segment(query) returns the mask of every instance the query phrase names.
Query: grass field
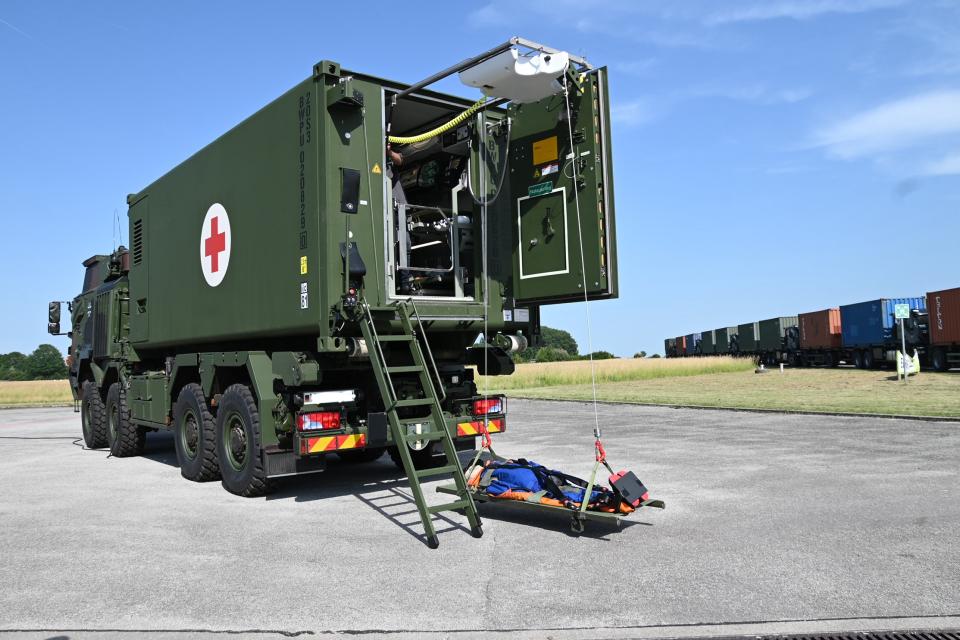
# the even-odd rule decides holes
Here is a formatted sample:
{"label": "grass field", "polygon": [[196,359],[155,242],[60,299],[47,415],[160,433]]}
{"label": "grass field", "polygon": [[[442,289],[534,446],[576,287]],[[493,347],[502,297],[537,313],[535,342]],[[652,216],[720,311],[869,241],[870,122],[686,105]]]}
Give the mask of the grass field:
{"label": "grass field", "polygon": [[[613,360],[597,362],[598,400],[644,404],[662,404],[713,407],[960,417],[960,374],[923,372],[906,383],[897,380],[893,371],[864,371],[853,369],[786,369],[782,375],[777,369],[755,375],[752,362],[730,359]],[[519,365],[515,374],[507,378],[480,379],[479,385],[488,384],[491,392],[502,391],[513,397],[588,400],[593,398],[588,361]]]}
{"label": "grass field", "polygon": [[68,382],[64,380],[45,380],[41,381],[0,381],[0,408],[7,407],[72,405],[73,401]]}
{"label": "grass field", "polygon": [[[853,369],[786,369],[782,375],[776,368],[762,375],[753,373],[754,367],[750,359],[717,358],[663,359],[624,359],[597,361],[598,400],[617,402],[715,407],[960,417],[960,373],[923,373],[905,383],[896,380],[893,371],[864,371]],[[521,364],[513,376],[479,378],[478,387],[488,385],[490,392],[504,392],[513,397],[592,400],[590,363],[583,361]],[[0,382],[0,407],[71,405],[72,399],[67,381],[36,381],[32,382]]]}

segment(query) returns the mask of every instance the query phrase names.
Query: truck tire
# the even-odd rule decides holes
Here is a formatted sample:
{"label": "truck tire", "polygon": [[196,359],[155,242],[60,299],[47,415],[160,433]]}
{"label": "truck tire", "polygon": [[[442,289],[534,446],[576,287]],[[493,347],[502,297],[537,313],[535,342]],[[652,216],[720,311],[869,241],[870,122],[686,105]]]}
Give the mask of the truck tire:
{"label": "truck tire", "polygon": [[948,365],[945,348],[933,348],[931,351],[931,366],[936,371],[947,371],[949,367]]}
{"label": "truck tire", "polygon": [[857,369],[864,369],[864,355],[862,351],[858,350],[854,352],[854,364]]}
{"label": "truck tire", "polygon": [[203,482],[220,478],[216,444],[216,422],[207,405],[205,397],[199,384],[191,383],[183,387],[178,395],[173,410],[175,449],[182,476],[190,481]]}
{"label": "truck tire", "polygon": [[89,380],[82,383],[81,404],[81,417],[83,436],[86,447],[90,449],[98,449],[107,446],[107,427],[105,406],[94,381]]}
{"label": "truck tire", "polygon": [[217,454],[223,485],[229,492],[246,497],[253,497],[265,495],[267,491],[267,480],[264,472],[261,451],[259,412],[254,397],[248,386],[241,384],[233,384],[222,394],[217,410],[216,422]]}
{"label": "truck tire", "polygon": [[863,368],[868,369],[874,369],[876,365],[874,355],[872,349],[868,349],[863,352]]}
{"label": "truck tire", "polygon": [[130,422],[130,414],[128,405],[126,401],[126,392],[121,382],[115,382],[109,386],[106,405],[107,438],[111,454],[115,457],[130,457],[142,454],[145,443],[146,430],[136,426]]}
{"label": "truck tire", "polygon": [[[409,450],[415,469],[425,469],[434,467],[439,465],[441,458],[433,453],[433,447],[427,447],[419,451],[410,449]],[[388,448],[388,452],[391,459],[397,468],[403,469],[403,463],[396,445]]]}

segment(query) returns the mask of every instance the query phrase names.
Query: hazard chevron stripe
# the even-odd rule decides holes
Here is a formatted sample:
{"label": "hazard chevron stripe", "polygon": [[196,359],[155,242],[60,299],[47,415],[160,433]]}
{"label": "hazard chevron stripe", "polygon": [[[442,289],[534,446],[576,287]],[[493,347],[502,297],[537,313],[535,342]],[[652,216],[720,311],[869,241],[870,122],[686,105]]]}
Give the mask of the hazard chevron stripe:
{"label": "hazard chevron stripe", "polygon": [[[481,425],[481,421],[459,422],[457,428],[457,437],[475,436],[480,434]],[[505,431],[502,419],[490,419],[488,423],[487,429],[489,433],[496,433]]]}
{"label": "hazard chevron stripe", "polygon": [[315,438],[309,438],[307,442],[307,451],[310,453],[320,453],[330,451],[363,447],[366,445],[366,437],[363,433],[362,434],[348,435],[327,436]]}

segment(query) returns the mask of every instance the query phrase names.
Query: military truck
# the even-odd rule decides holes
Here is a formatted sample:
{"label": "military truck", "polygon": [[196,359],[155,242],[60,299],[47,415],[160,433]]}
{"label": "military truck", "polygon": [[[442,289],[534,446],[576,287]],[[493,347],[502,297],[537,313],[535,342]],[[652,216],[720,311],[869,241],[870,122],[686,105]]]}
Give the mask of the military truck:
{"label": "military truck", "polygon": [[[506,398],[480,394],[474,374],[507,375],[514,371],[513,354],[539,341],[540,305],[617,297],[617,272],[606,70],[577,57],[515,37],[508,42],[413,85],[372,77],[325,59],[314,66],[312,75],[148,186],[128,196],[129,247],[86,259],[82,292],[70,302],[69,382],[80,407],[83,435],[88,448],[108,447],[114,456],[138,455],[149,431],[172,430],[182,476],[193,481],[221,480],[227,490],[246,497],[265,494],[273,478],[321,471],[331,453],[352,461],[374,460],[387,450],[406,469],[420,506],[419,479],[448,473],[462,483],[456,452],[474,449],[478,434],[505,431]],[[549,79],[550,94],[509,98],[487,83],[480,102],[426,89],[441,77],[501,65],[505,58],[519,64],[562,65]],[[60,302],[50,303],[49,332],[60,333]]]}

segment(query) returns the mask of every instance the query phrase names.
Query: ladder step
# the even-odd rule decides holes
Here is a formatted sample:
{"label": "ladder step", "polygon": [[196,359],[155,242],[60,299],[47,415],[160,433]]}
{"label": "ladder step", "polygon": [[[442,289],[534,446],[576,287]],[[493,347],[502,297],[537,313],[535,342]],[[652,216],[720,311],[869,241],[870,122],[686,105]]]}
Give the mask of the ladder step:
{"label": "ladder step", "polygon": [[417,478],[423,478],[454,473],[459,468],[455,465],[450,465],[433,468],[430,468],[416,471]]}
{"label": "ladder step", "polygon": [[416,399],[397,400],[393,405],[394,408],[415,407],[429,406],[434,404],[435,400],[432,398],[420,398]]}
{"label": "ladder step", "polygon": [[413,340],[413,336],[404,334],[389,334],[385,335],[379,335],[377,339],[381,342],[409,342]]}
{"label": "ladder step", "polygon": [[428,506],[428,512],[432,514],[443,511],[452,511],[467,508],[470,504],[470,499],[464,499],[454,502],[431,506]]}
{"label": "ladder step", "polygon": [[389,366],[386,368],[389,373],[415,373],[422,372],[423,368],[417,365],[412,365],[408,366]]}
{"label": "ladder step", "polygon": [[434,431],[432,432],[428,432],[417,434],[406,434],[403,438],[406,443],[421,441],[436,441],[444,438],[444,433],[439,431]]}

